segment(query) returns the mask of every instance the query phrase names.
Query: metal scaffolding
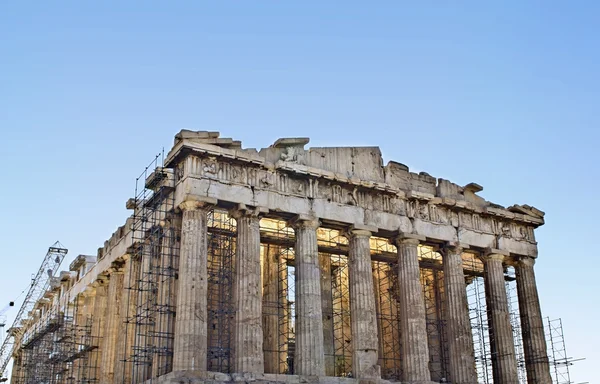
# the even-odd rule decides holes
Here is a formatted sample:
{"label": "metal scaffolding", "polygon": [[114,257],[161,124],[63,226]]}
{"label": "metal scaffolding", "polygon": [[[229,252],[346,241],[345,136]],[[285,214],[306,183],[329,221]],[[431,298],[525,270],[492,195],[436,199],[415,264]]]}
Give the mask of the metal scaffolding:
{"label": "metal scaffolding", "polygon": [[545,320],[545,332],[549,359],[551,374],[553,380],[553,384],[571,384],[569,367],[573,365],[576,360],[567,355],[564,337],[562,320],[560,318],[551,320],[548,316]]}
{"label": "metal scaffolding", "polygon": [[271,361],[266,363],[267,373],[294,374],[295,328],[295,261],[293,245],[294,237],[294,231],[285,221],[266,219],[260,221],[261,236],[263,244],[261,248],[262,253],[261,257],[265,282],[263,287],[264,298],[263,323],[266,327],[264,334],[264,346],[267,351],[267,356]]}
{"label": "metal scaffolding", "polygon": [[97,354],[93,356],[92,352],[98,348],[100,341],[98,337],[92,334],[93,317],[88,316],[83,319],[82,324],[76,325],[73,330],[75,339],[73,345],[72,356],[69,358],[73,360],[73,374],[71,375],[73,383],[97,383],[96,373],[99,367],[98,365]]}
{"label": "metal scaffolding", "polygon": [[294,361],[296,340],[295,313],[295,261],[293,249],[284,247],[280,251],[279,275],[280,279],[279,290],[279,297],[283,299],[278,308],[279,332],[279,350],[286,353],[279,353],[280,359],[279,364],[283,371],[280,373],[291,374],[295,373],[294,368]]}
{"label": "metal scaffolding", "polygon": [[448,379],[448,375],[449,353],[447,344],[446,325],[446,321],[443,304],[444,300],[444,288],[442,260],[442,256],[435,250],[432,247],[420,245],[419,248],[419,256],[422,263],[431,267],[427,268],[421,268],[421,280],[425,302],[426,322],[426,327],[428,339],[430,361],[429,362],[431,379],[438,382]]}
{"label": "metal scaffolding", "polygon": [[208,261],[207,265],[208,281],[208,294],[207,298],[208,312],[208,334],[207,363],[209,371],[229,373],[232,367],[232,332],[235,313],[233,299],[234,262],[236,238],[236,222],[223,210],[211,210],[208,214],[207,220],[208,234]]}
{"label": "metal scaffolding", "polygon": [[402,379],[402,362],[401,358],[402,354],[400,332],[399,302],[397,280],[397,263],[374,261],[373,266],[376,302],[378,317],[379,357],[382,378],[387,380],[398,381]]}
{"label": "metal scaffolding", "polygon": [[472,332],[476,369],[479,383],[489,384],[493,382],[491,352],[489,334],[489,328],[487,316],[487,306],[486,302],[484,281],[482,276],[483,272],[483,264],[474,254],[466,253],[463,256],[463,269],[472,273],[467,277],[467,297],[469,308],[469,313]]}
{"label": "metal scaffolding", "polygon": [[352,350],[351,319],[349,285],[349,268],[348,257],[344,255],[331,255],[332,283],[333,324],[334,336],[334,356],[335,376],[339,376],[343,377],[352,375]]}
{"label": "metal scaffolding", "polygon": [[[70,383],[98,383],[97,375],[98,365],[97,356],[93,352],[98,348],[99,340],[92,333],[93,317],[77,315],[80,309],[75,301],[62,308],[54,308],[43,316],[24,338],[21,346],[17,370],[13,370],[13,383],[18,384],[41,383],[57,384]],[[75,320],[79,318],[79,323]]]}
{"label": "metal scaffolding", "polygon": [[31,328],[27,332],[24,336],[21,345],[22,360],[21,373],[21,379],[23,383],[55,383],[54,366],[50,360],[53,350],[53,344],[54,334],[62,325],[63,320],[60,315],[56,310],[51,310],[50,312],[40,313],[40,320]]}
{"label": "metal scaffolding", "polygon": [[321,270],[325,270],[327,274],[327,286],[322,287],[322,292],[327,304],[323,311],[323,315],[326,320],[328,336],[324,341],[326,354],[325,358],[329,364],[326,373],[333,376],[344,377],[352,376],[352,349],[351,318],[349,284],[349,264],[346,250],[348,246],[348,240],[340,231],[320,228],[317,233],[318,244],[320,251]]}
{"label": "metal scaffolding", "polygon": [[22,323],[32,311],[38,302],[46,292],[49,287],[51,279],[56,275],[63,260],[68,251],[61,243],[57,241],[50,247],[43,260],[41,265],[32,281],[28,292],[16,316],[7,336],[0,347],[0,378],[2,378],[12,356],[15,344],[23,337],[23,333],[24,327]]}
{"label": "metal scaffolding", "polygon": [[176,279],[178,268],[180,234],[178,229],[174,195],[175,179],[173,170],[164,168],[164,152],[157,155],[136,180],[135,197],[128,204],[133,210],[131,230],[133,242],[130,251],[132,263],[140,263],[139,272],[133,268],[128,278],[126,328],[124,355],[124,380],[129,380],[126,376],[130,373],[132,382],[140,382],[166,374],[172,370],[175,309]]}

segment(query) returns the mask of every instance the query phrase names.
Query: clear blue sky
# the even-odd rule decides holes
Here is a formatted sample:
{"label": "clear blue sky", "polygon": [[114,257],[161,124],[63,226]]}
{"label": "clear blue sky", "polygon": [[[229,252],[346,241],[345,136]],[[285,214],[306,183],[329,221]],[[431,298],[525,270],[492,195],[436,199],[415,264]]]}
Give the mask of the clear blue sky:
{"label": "clear blue sky", "polygon": [[595,2],[524,1],[472,2],[319,2],[263,1],[223,2],[89,1],[51,2],[5,1],[0,6],[0,161],[2,165],[0,231],[1,243],[0,307],[22,291],[52,242],[59,240],[71,250],[65,268],[76,254],[93,254],[126,218],[125,201],[134,194],[134,178],[162,147],[170,147],[174,134],[182,128],[221,131],[223,136],[242,140],[245,147],[266,147],[280,137],[309,136],[313,146],[380,145],[385,158],[461,184],[476,182],[484,186],[483,197],[503,205],[531,204],[547,212],[547,224],[537,231],[540,255],[536,265],[544,315],[564,319],[569,355],[588,358],[571,369],[574,382],[597,381],[600,352],[598,255],[599,179],[599,7]]}

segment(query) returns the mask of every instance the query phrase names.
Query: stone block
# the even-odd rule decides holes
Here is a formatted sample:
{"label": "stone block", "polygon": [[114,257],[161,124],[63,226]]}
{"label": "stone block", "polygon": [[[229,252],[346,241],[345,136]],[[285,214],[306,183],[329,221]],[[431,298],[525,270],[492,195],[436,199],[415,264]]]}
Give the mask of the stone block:
{"label": "stone block", "polygon": [[299,137],[301,138],[278,138],[272,146],[274,148],[299,147],[302,148],[305,147],[303,146],[309,143],[310,139],[308,138],[303,137],[305,138]]}
{"label": "stone block", "polygon": [[176,145],[181,141],[187,139],[214,139],[218,138],[220,134],[219,132],[201,131],[195,131],[183,129],[179,132],[175,136],[174,144]]}

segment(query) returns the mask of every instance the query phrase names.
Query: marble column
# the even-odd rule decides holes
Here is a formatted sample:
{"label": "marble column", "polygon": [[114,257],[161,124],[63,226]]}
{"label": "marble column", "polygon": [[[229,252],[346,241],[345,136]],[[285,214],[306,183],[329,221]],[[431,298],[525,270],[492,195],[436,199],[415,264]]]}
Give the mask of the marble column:
{"label": "marble column", "polygon": [[119,337],[117,341],[117,352],[114,357],[114,368],[113,384],[126,383],[131,383],[132,379],[132,367],[133,363],[130,361],[133,351],[136,330],[135,329],[135,320],[137,308],[138,294],[136,290],[139,282],[139,277],[141,269],[141,261],[139,257],[127,254],[122,256],[124,263],[123,271],[124,281],[121,295],[122,299],[120,303],[121,307],[120,312],[120,318],[118,330]]}
{"label": "marble column", "polygon": [[450,359],[449,365],[450,381],[457,384],[468,384],[477,383],[473,343],[469,313],[465,278],[463,268],[462,256],[463,248],[459,245],[449,244],[442,250],[443,258],[443,265],[446,306],[445,317],[448,336],[448,347]]}
{"label": "marble column", "polygon": [[428,339],[429,363],[429,369],[432,382],[440,382],[442,378],[448,377],[444,359],[444,349],[443,330],[440,326],[441,315],[440,300],[441,293],[439,288],[442,272],[432,269],[420,269],[420,275],[424,298],[426,318],[426,327]]}
{"label": "marble column", "polygon": [[110,276],[108,287],[108,297],[111,303],[107,306],[106,315],[106,319],[104,327],[104,336],[102,340],[102,364],[100,367],[100,383],[113,383],[114,379],[114,364],[117,348],[116,344],[119,336],[118,330],[121,319],[121,306],[124,278],[122,266],[123,262],[121,261],[114,264],[109,270]]}
{"label": "marble column", "polygon": [[430,382],[431,378],[429,367],[429,358],[428,337],[426,325],[426,314],[424,296],[420,278],[418,246],[423,238],[406,234],[396,239],[398,250],[398,282],[399,288],[401,341],[403,350],[402,366],[403,380],[412,383]]}
{"label": "marble column", "polygon": [[91,331],[93,343],[99,347],[90,352],[89,361],[88,360],[89,368],[87,378],[90,380],[95,380],[99,381],[100,377],[100,368],[103,364],[102,358],[103,356],[103,340],[106,336],[105,331],[108,290],[108,276],[101,276],[97,281],[92,284],[95,286],[95,296]]}
{"label": "marble column", "polygon": [[534,270],[535,259],[528,257],[523,257],[518,260],[515,267],[520,316],[521,320],[522,334],[526,368],[527,372],[527,379],[529,384],[548,383],[552,382],[550,374],[544,328]]}
{"label": "marble column", "polygon": [[352,345],[353,354],[352,363],[352,372],[354,377],[360,379],[375,379],[380,377],[380,367],[378,363],[378,349],[379,345],[378,338],[376,311],[370,250],[370,241],[371,231],[356,228],[352,228],[348,233],[349,241],[349,282],[351,317]]}
{"label": "marble column", "polygon": [[237,232],[235,278],[233,285],[235,314],[234,322],[233,361],[233,372],[240,373],[251,373],[260,374],[264,372],[262,315],[262,299],[260,257],[260,237],[259,216],[260,210],[246,209],[245,206],[230,213],[237,221]]}
{"label": "marble column", "polygon": [[[85,316],[85,293],[80,293],[74,298],[73,302],[75,306],[73,337],[73,351],[79,351],[83,343],[83,333],[82,331],[85,324],[86,317]],[[77,382],[81,379],[80,377],[81,359],[75,359],[72,364],[71,372],[69,382]]]}
{"label": "marble column", "polygon": [[91,350],[98,347],[98,339],[93,332],[94,312],[96,296],[96,284],[92,282],[85,290],[82,295],[82,299],[84,303],[82,311],[83,311],[83,321],[82,323],[80,343],[81,348],[86,350],[79,360],[80,360],[80,368],[77,375],[78,382],[90,382],[95,379],[91,357],[92,353]]}
{"label": "marble column", "polygon": [[10,383],[13,384],[21,384],[23,380],[22,375],[22,360],[21,355],[22,357],[22,352],[19,350],[14,353],[13,358],[13,365],[11,375],[11,379]]}
{"label": "marble column", "polygon": [[296,374],[302,375],[325,376],[323,326],[321,292],[321,281],[317,237],[317,230],[320,224],[318,219],[297,219],[293,224],[296,238],[295,252],[296,290],[296,345],[294,361],[294,369]]}
{"label": "marble column", "polygon": [[490,251],[481,258],[484,263],[484,279],[486,294],[486,301],[489,327],[491,352],[492,356],[493,378],[495,383],[512,384],[518,384],[518,377],[514,343],[504,276],[503,260],[505,259],[505,255],[496,251]]}
{"label": "marble column", "polygon": [[207,291],[208,287],[207,264],[207,214],[215,201],[186,200],[178,207],[183,211],[180,258],[179,279],[176,314],[174,342],[173,371],[195,370],[206,371],[207,367]]}

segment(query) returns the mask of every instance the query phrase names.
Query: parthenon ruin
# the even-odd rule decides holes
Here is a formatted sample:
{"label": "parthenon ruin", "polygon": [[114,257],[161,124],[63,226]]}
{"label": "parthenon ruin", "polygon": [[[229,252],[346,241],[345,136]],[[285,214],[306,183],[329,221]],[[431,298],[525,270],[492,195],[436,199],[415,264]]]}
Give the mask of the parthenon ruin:
{"label": "parthenon ruin", "polygon": [[217,132],[181,130],[167,156],[158,156],[139,178],[135,195],[125,203],[132,214],[95,255],[80,255],[53,282],[25,323],[13,354],[12,383],[186,383],[248,381],[279,383],[374,383],[379,382],[426,383],[552,383],[544,327],[533,268],[538,254],[534,230],[544,223],[544,212],[526,204],[503,207],[480,198],[482,187],[474,182],[463,186],[424,173],[413,173],[402,163],[391,161],[384,165],[379,147],[307,148],[308,138],[280,138],[266,149],[244,149],[240,141],[221,137]]}

